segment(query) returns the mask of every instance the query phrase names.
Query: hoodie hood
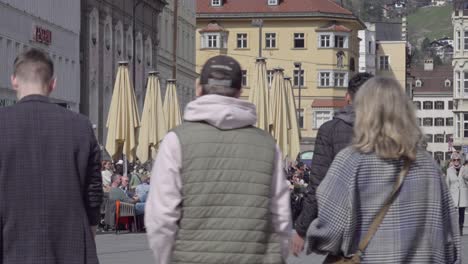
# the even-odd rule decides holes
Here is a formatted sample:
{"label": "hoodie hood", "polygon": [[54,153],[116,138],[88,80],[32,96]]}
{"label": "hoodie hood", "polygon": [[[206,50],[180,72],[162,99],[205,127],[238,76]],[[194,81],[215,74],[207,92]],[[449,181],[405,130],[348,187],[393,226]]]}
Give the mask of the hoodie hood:
{"label": "hoodie hood", "polygon": [[354,109],[352,105],[348,105],[336,111],[334,115],[334,119],[338,119],[342,120],[346,123],[352,126],[354,125],[355,119],[355,113]]}
{"label": "hoodie hood", "polygon": [[228,130],[240,128],[248,126],[255,125],[257,120],[256,113],[256,108],[254,104],[235,98],[217,95],[204,95],[189,103],[185,109],[184,120],[194,122],[201,121],[209,123],[211,125],[223,130]]}

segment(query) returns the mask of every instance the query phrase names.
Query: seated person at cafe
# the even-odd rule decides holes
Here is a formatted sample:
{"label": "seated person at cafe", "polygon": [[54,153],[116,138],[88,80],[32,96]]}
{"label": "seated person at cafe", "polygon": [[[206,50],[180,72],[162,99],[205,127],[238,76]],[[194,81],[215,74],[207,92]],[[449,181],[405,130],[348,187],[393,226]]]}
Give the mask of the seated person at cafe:
{"label": "seated person at cafe", "polygon": [[[128,203],[135,204],[135,210],[137,215],[141,215],[145,213],[144,212],[145,203],[140,202],[139,198],[138,196],[134,196],[131,198],[127,196],[123,189],[119,188],[119,186],[121,183],[121,176],[116,174],[114,174],[111,178],[112,183],[111,184],[111,189],[109,193],[109,199],[113,201],[119,201]],[[122,181],[125,181],[125,177],[122,177]],[[128,182],[128,177],[127,179],[127,184]]]}

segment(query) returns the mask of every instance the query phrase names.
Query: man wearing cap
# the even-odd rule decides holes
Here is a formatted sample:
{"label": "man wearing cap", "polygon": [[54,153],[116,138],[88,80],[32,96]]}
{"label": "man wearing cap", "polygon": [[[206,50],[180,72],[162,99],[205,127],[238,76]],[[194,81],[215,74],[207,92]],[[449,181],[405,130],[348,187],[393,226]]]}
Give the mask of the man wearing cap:
{"label": "man wearing cap", "polygon": [[272,137],[262,130],[253,127],[256,122],[256,110],[253,104],[239,99],[241,92],[242,73],[239,63],[229,56],[217,56],[208,60],[201,71],[200,83],[196,89],[197,99],[189,104],[185,111],[184,124],[176,128],[167,135],[161,144],[152,173],[150,190],[146,206],[145,220],[150,246],[154,253],[157,264],[176,263],[223,263],[227,264],[258,263],[285,263],[288,250],[288,238],[291,228],[291,216],[289,204],[289,193],[281,163],[281,154]]}

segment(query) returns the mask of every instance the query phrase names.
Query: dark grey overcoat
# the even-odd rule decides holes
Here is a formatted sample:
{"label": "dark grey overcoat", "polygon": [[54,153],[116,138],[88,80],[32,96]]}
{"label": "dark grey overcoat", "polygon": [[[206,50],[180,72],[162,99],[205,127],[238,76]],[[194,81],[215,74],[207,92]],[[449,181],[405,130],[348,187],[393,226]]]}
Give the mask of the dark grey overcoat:
{"label": "dark grey overcoat", "polygon": [[22,98],[16,105],[0,109],[0,224],[2,232],[0,234],[1,264],[98,264],[95,243],[89,226],[98,224],[100,206],[102,199],[102,182],[100,170],[100,149],[93,132],[91,124],[87,118],[50,102],[48,98],[40,95],[33,95]]}

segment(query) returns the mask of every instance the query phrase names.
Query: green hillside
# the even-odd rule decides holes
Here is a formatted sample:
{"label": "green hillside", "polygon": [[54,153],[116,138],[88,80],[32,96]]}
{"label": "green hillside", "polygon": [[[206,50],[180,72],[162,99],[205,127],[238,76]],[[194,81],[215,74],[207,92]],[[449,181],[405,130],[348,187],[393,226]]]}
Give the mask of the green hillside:
{"label": "green hillside", "polygon": [[450,5],[440,7],[432,7],[420,8],[414,13],[408,16],[408,30],[409,38],[410,42],[414,45],[420,46],[420,44],[425,37],[429,38],[431,41],[435,39],[441,38],[446,36],[452,38],[453,32],[451,18],[452,6]]}

